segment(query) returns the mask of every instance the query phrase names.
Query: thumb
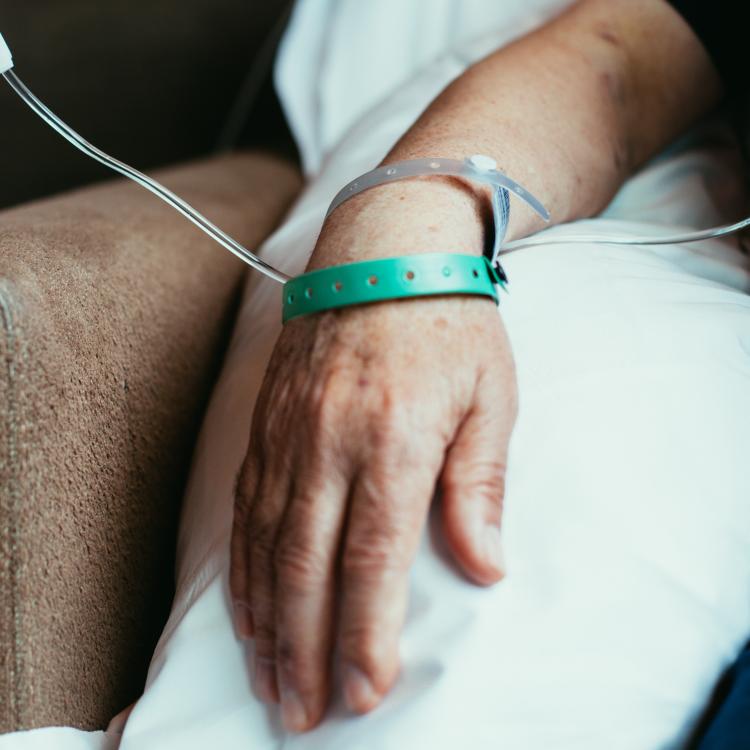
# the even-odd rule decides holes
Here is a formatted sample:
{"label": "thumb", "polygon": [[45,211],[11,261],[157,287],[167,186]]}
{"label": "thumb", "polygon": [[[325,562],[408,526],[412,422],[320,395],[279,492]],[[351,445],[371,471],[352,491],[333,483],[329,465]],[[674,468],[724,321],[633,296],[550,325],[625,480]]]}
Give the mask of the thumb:
{"label": "thumb", "polygon": [[492,377],[485,374],[478,381],[474,402],[459,426],[454,439],[448,448],[440,478],[442,500],[441,511],[444,534],[453,555],[466,574],[480,584],[491,584],[503,578],[505,571],[500,535],[508,446],[516,415],[515,387],[510,393],[502,387],[502,377],[493,385]]}

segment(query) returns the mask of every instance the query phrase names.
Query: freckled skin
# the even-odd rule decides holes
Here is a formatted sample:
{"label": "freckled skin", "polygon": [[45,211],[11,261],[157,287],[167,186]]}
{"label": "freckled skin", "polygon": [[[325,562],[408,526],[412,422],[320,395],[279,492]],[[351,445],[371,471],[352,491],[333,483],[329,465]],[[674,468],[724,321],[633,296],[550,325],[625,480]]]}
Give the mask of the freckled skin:
{"label": "freckled skin", "polygon": [[597,27],[597,33],[599,37],[610,44],[615,47],[620,47],[620,42],[617,36],[610,28],[605,25],[601,25]]}

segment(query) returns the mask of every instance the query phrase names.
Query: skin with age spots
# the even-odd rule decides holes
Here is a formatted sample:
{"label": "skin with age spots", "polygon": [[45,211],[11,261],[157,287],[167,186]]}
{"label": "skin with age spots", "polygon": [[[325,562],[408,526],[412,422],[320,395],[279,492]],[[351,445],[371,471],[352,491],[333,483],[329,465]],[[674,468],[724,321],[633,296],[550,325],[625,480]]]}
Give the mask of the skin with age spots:
{"label": "skin with age spots", "polygon": [[[248,451],[237,485],[231,552],[230,583],[240,635],[255,638],[255,688],[262,700],[281,703],[283,722],[290,731],[307,731],[323,720],[330,697],[334,651],[340,655],[344,696],[352,712],[373,711],[399,678],[399,638],[407,606],[409,571],[437,487],[443,532],[459,573],[470,583],[487,586],[499,582],[506,571],[499,543],[508,447],[518,408],[514,361],[501,315],[490,298],[467,295],[435,295],[347,307],[292,319],[281,329],[254,408]],[[691,28],[665,0],[582,0],[539,29],[471,66],[438,96],[383,161],[487,154],[543,202],[557,223],[601,212],[628,175],[718,102],[722,93],[718,74]],[[328,217],[305,271],[361,260],[440,251],[482,255],[492,214],[488,189],[453,178],[435,176],[386,184],[353,197]],[[512,209],[506,239],[512,239],[543,227],[531,211]]]}
{"label": "skin with age spots", "polygon": [[597,28],[597,32],[600,37],[601,38],[615,47],[620,47],[620,42],[617,36],[608,26],[604,25],[599,25]]}

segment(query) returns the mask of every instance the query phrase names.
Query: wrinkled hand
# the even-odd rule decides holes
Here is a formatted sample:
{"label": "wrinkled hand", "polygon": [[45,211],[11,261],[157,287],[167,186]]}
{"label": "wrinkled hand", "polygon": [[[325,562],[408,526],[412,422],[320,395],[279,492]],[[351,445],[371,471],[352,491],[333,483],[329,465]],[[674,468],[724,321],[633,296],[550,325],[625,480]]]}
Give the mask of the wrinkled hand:
{"label": "wrinkled hand", "polygon": [[321,721],[330,691],[332,649],[337,638],[347,703],[357,713],[371,710],[391,687],[399,671],[398,643],[407,605],[408,575],[437,483],[441,484],[442,520],[447,543],[460,566],[477,584],[491,584],[504,576],[499,537],[507,448],[517,409],[514,364],[503,324],[490,297],[446,295],[358,305],[296,318],[286,323],[273,351],[254,410],[249,449],[238,484],[231,550],[231,588],[241,634],[255,637],[256,688],[265,700],[281,701],[286,727],[299,732]]}

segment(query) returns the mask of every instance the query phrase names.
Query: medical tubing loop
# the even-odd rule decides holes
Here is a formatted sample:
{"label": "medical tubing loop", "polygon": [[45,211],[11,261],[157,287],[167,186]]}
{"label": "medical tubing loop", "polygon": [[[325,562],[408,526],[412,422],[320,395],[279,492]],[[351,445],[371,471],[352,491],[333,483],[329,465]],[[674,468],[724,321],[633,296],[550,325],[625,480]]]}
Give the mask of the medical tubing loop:
{"label": "medical tubing loop", "polygon": [[545,221],[550,221],[550,215],[542,203],[518,183],[497,169],[497,163],[491,156],[476,154],[461,160],[436,157],[430,157],[393,162],[379,166],[359,176],[342,187],[334,197],[325,215],[325,220],[344,202],[364,191],[382,185],[413,177],[436,176],[452,176],[467,179],[492,187],[493,234],[491,246],[486,246],[483,254],[499,278],[500,285],[505,291],[508,279],[500,261],[501,246],[507,230],[509,220],[511,192],[523,200]]}
{"label": "medical tubing loop", "polygon": [[550,216],[543,204],[516,182],[495,168],[493,160],[480,154],[463,160],[434,157],[408,160],[380,166],[349,182],[335,195],[326,214],[326,218],[342,203],[349,198],[369,188],[411,177],[419,177],[432,175],[453,176],[466,178],[493,186],[503,188],[515,194],[523,200],[547,222]]}

